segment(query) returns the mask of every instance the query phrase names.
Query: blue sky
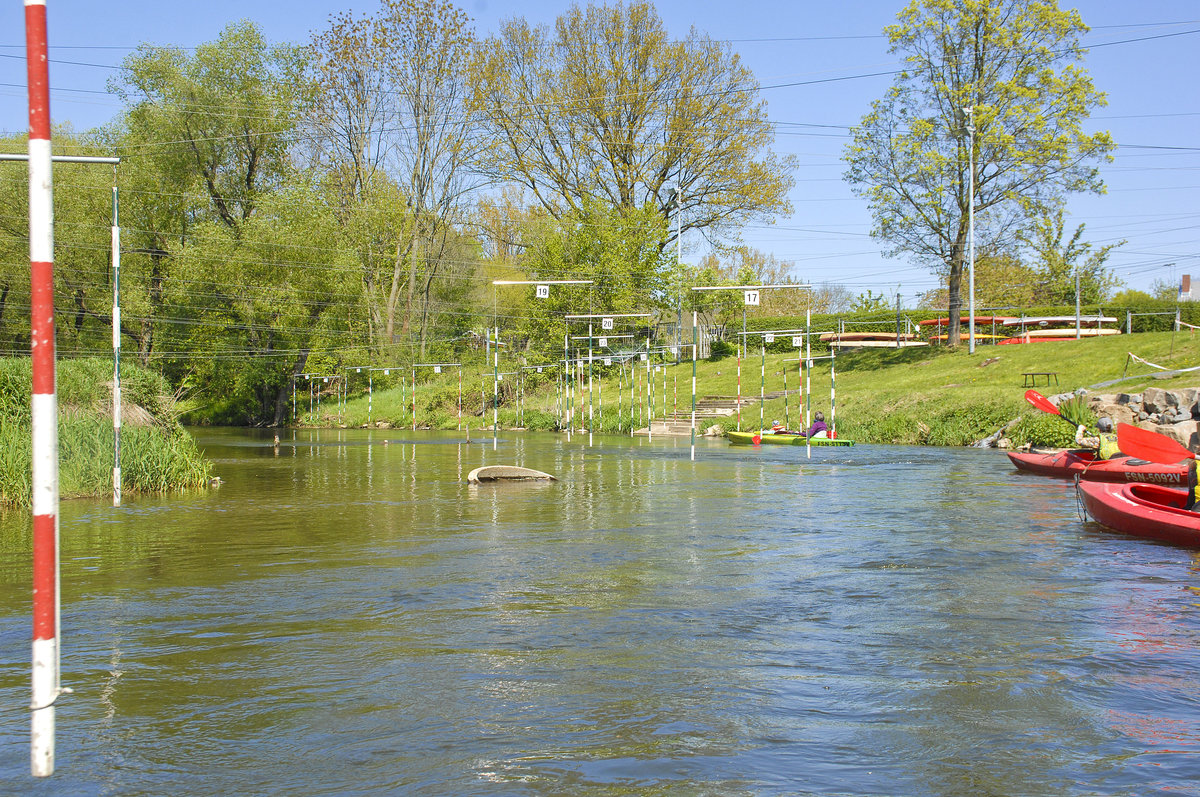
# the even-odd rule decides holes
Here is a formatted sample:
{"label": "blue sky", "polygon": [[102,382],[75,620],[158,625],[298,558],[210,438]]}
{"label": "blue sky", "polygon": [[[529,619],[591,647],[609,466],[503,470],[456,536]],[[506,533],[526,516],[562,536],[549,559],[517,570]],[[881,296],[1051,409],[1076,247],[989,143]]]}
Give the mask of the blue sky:
{"label": "blue sky", "polygon": [[[730,42],[758,77],[778,132],[777,149],[799,159],[793,216],[746,229],[746,242],[795,265],[794,274],[806,280],[841,282],[854,292],[901,293],[906,303],[936,282],[928,266],[880,256],[881,246],[869,237],[870,219],[866,207],[841,180],[846,131],[889,86],[889,77],[854,77],[896,69],[899,60],[889,53],[881,29],[892,22],[903,3],[861,0],[849,3],[762,2],[702,3],[669,0],[655,4],[670,31],[683,35],[690,26]],[[1119,145],[1114,163],[1104,168],[1107,195],[1073,197],[1068,204],[1072,225],[1086,223],[1085,238],[1099,245],[1127,239],[1108,264],[1126,286],[1146,290],[1155,280],[1175,284],[1183,273],[1200,274],[1200,135],[1200,95],[1193,82],[1200,77],[1200,5],[1193,0],[1163,0],[1137,4],[1121,0],[1091,0],[1076,5],[1092,30],[1083,42],[1092,49],[1084,64],[1110,103],[1093,116],[1092,127],[1111,131]],[[376,3],[336,3],[313,0],[182,3],[142,2],[101,3],[48,0],[51,52],[52,116],[81,130],[102,124],[119,111],[118,101],[105,93],[105,83],[127,52],[141,42],[189,47],[213,39],[231,21],[248,17],[258,23],[271,41],[302,41],[339,11],[372,12]],[[22,4],[9,0],[0,13],[0,92],[2,130],[26,129]],[[570,4],[540,0],[464,0],[461,4],[484,36],[513,15],[549,24]],[[700,241],[685,242],[685,259],[699,255]]]}

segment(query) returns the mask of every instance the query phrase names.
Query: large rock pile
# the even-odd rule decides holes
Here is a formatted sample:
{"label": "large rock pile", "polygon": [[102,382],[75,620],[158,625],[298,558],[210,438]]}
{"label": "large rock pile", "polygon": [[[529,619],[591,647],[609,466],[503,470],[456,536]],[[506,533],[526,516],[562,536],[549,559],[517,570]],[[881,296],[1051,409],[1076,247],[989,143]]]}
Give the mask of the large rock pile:
{"label": "large rock pile", "polygon": [[1089,397],[1089,404],[1098,416],[1108,416],[1115,423],[1128,423],[1166,435],[1194,451],[1200,451],[1200,388],[1188,388],[1171,390],[1148,388],[1140,394],[1095,395]]}

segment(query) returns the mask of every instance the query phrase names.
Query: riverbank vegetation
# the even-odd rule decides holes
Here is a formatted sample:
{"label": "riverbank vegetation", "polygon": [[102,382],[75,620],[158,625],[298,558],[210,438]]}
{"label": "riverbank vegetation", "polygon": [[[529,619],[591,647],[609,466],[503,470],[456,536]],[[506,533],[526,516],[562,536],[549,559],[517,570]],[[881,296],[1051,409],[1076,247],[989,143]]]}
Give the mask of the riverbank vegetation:
{"label": "riverbank vegetation", "polygon": [[[1073,425],[1033,409],[1024,399],[1026,372],[1052,372],[1055,383],[1047,387],[1044,376],[1037,389],[1047,395],[1083,389],[1096,393],[1139,392],[1148,385],[1168,389],[1200,385],[1200,371],[1162,378],[1163,372],[1130,359],[1129,352],[1166,369],[1189,368],[1200,362],[1200,341],[1190,332],[1156,332],[1071,341],[978,347],[975,354],[939,346],[862,350],[838,354],[834,362],[836,409],[830,406],[830,362],[820,359],[804,378],[811,384],[812,408],[836,417],[839,435],[862,442],[884,444],[969,445],[1016,421],[1005,433],[1012,444],[1070,445]],[[391,381],[374,384],[370,400],[356,391],[344,403],[328,393],[319,409],[299,406],[301,425],[344,426],[490,430],[493,422],[493,389],[500,395],[499,427],[560,430],[567,407],[556,368],[528,369],[523,380],[508,372],[497,387],[491,370],[480,365],[463,368],[462,419],[458,417],[458,368],[417,376],[415,419],[411,371],[394,375]],[[589,397],[587,373],[574,391],[574,427],[587,429],[589,414],[594,432],[629,434],[631,402],[635,428],[645,428],[648,417],[690,412],[692,363],[686,356],[678,366],[672,359],[651,365],[652,396],[647,400],[646,364],[635,358],[632,402],[629,365],[594,365]],[[741,429],[757,429],[760,421],[787,420],[792,429],[801,426],[800,375],[795,350],[774,348],[764,354],[753,346],[741,365],[741,395],[751,402],[742,407]],[[739,395],[737,355],[697,362],[698,397]],[[727,430],[737,425],[736,415],[704,422]],[[758,408],[759,393],[775,396]]]}
{"label": "riverbank vegetation", "polygon": [[[161,492],[207,486],[211,477],[211,464],[202,458],[191,437],[178,422],[178,406],[165,378],[133,364],[122,366],[122,492]],[[114,439],[111,395],[112,361],[88,359],[61,361],[58,368],[59,438],[59,489],[61,498],[111,495],[113,485]],[[31,386],[30,361],[22,358],[4,358],[0,360],[0,505],[28,505],[30,500],[31,426],[30,396]]]}

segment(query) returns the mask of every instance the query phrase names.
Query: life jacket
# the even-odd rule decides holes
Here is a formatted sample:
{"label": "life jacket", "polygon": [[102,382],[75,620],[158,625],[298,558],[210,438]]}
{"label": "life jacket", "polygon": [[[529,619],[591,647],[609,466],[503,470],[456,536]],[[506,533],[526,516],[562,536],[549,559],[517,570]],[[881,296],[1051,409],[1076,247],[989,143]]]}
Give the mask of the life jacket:
{"label": "life jacket", "polygon": [[1198,491],[1197,460],[1193,458],[1188,461],[1188,495],[1185,509],[1194,511],[1196,506],[1198,495]]}
{"label": "life jacket", "polygon": [[1099,436],[1099,446],[1097,454],[1097,459],[1104,460],[1110,459],[1121,453],[1117,441],[1117,435],[1114,433],[1101,433]]}

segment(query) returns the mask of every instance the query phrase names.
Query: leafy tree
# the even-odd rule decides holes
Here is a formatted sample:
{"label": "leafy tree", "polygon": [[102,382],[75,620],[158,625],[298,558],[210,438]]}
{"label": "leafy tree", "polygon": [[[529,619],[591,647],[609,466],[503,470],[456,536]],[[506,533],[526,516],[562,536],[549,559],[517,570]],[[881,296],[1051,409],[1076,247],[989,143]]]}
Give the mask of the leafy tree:
{"label": "leafy tree", "polygon": [[1172,301],[1177,301],[1179,294],[1179,285],[1163,280],[1156,279],[1151,283],[1150,290],[1154,297],[1159,300]]}
{"label": "leafy tree", "polygon": [[[682,231],[701,230],[710,238],[736,237],[736,227],[745,221],[790,211],[786,195],[793,184],[790,160],[772,153],[773,132],[755,78],[728,46],[693,30],[681,39],[672,39],[649,2],[573,7],[558,19],[553,30],[516,19],[506,22],[498,35],[483,42],[473,71],[483,131],[493,143],[487,168],[495,180],[520,184],[552,215],[567,218],[581,214],[589,201],[604,201],[629,212],[651,204],[665,217],[672,210],[670,186],[682,190]],[[673,241],[677,225],[663,228],[660,248]]]}
{"label": "leafy tree", "polygon": [[224,224],[234,230],[251,217],[261,196],[284,183],[291,169],[289,144],[304,100],[305,84],[300,78],[299,49],[288,46],[269,47],[258,26],[245,20],[228,26],[216,41],[200,45],[192,55],[179,48],[143,45],[125,60],[120,75],[111,82],[111,89],[130,105],[123,120],[128,136],[121,154],[149,160],[161,176],[163,191],[191,196],[193,213],[210,212]]}
{"label": "leafy tree", "polygon": [[369,287],[384,292],[381,338],[389,344],[408,334],[414,317],[420,320],[421,348],[425,350],[433,285],[442,271],[453,264],[444,260],[446,242],[459,236],[449,228],[465,220],[465,199],[476,187],[474,164],[480,145],[472,115],[468,68],[475,44],[466,14],[445,0],[383,0],[378,15],[357,20],[349,15],[334,16],[328,29],[314,35],[310,49],[310,69],[317,83],[315,119],[321,158],[341,192],[343,205],[366,196],[378,172],[383,169],[403,199],[403,206],[393,203],[404,222],[393,226],[396,237],[390,278],[373,282],[375,249],[362,253]]}
{"label": "leafy tree", "polygon": [[[890,246],[888,254],[935,262],[947,278],[951,341],[956,341],[962,305],[962,277],[968,239],[968,216],[973,199],[977,231],[985,246],[1002,244],[1021,219],[1060,205],[1065,192],[1101,190],[1102,183],[1095,164],[1115,146],[1106,132],[1088,134],[1082,127],[1091,110],[1105,103],[1078,62],[1083,54],[1078,38],[1086,29],[1077,11],[1059,9],[1055,0],[910,0],[894,25],[886,28],[893,52],[904,55],[905,65],[894,84],[855,128],[845,154],[848,178],[857,194],[868,200],[874,219],[873,235]],[[973,179],[967,164],[974,161]]]}
{"label": "leafy tree", "polygon": [[1030,230],[1019,233],[1017,238],[1032,252],[1038,279],[1038,300],[1048,304],[1074,304],[1076,297],[1075,278],[1078,273],[1080,301],[1084,304],[1097,304],[1105,300],[1119,282],[1104,266],[1112,250],[1126,243],[1122,241],[1094,249],[1092,244],[1081,239],[1086,225],[1080,224],[1065,242],[1065,214],[1061,208],[1056,211],[1037,219]]}
{"label": "leafy tree", "polygon": [[524,279],[591,279],[593,285],[553,287],[548,299],[534,299],[528,287],[502,289],[497,300],[518,329],[531,340],[554,347],[566,331],[562,319],[566,314],[643,313],[664,307],[675,310],[674,299],[667,295],[665,278],[674,259],[663,254],[658,245],[663,233],[664,220],[651,204],[635,210],[613,207],[589,200],[583,204],[580,216],[547,221],[535,235],[521,267]]}
{"label": "leafy tree", "polygon": [[[57,346],[64,354],[108,350],[111,345],[112,307],[112,282],[111,245],[113,171],[108,167],[60,162],[54,165],[55,199],[55,243],[54,295]],[[28,170],[15,163],[0,174],[0,279],[0,345],[11,351],[29,351],[29,325]],[[111,154],[91,136],[80,136],[63,128],[54,132],[56,154],[95,156]],[[128,311],[140,294],[137,277],[125,271],[123,304]],[[28,152],[26,136],[13,136],[0,140],[0,149],[14,153]],[[122,328],[128,333],[136,326],[137,311],[122,318]]]}
{"label": "leafy tree", "polygon": [[216,220],[199,224],[175,255],[187,279],[170,280],[167,299],[181,319],[176,346],[197,356],[181,358],[186,371],[177,371],[177,379],[185,374],[214,401],[200,414],[220,422],[279,424],[283,421],[294,375],[309,370],[335,370],[347,364],[365,335],[360,314],[361,285],[353,253],[340,245],[340,229],[333,207],[307,187],[299,184],[260,198],[260,211],[235,230]]}
{"label": "leafy tree", "polygon": [[[1038,303],[1039,273],[1033,268],[1023,263],[1018,255],[1008,251],[985,250],[977,254],[975,265],[976,301],[977,309],[996,309],[1028,307]],[[948,306],[948,291],[944,278],[940,287],[925,294],[921,300],[921,307],[945,311]]]}
{"label": "leafy tree", "polygon": [[1117,293],[1111,298],[1111,302],[1115,305],[1120,306],[1128,306],[1147,305],[1155,303],[1158,299],[1149,293],[1140,290],[1128,288]]}
{"label": "leafy tree", "polygon": [[886,294],[875,295],[871,289],[865,293],[861,293],[852,301],[849,311],[859,313],[877,312],[889,309],[889,304]]}
{"label": "leafy tree", "polygon": [[[720,275],[719,283],[799,285],[808,284],[804,280],[793,275],[795,265],[754,248],[742,245],[719,253],[710,253],[702,259],[701,265]],[[764,316],[802,316],[808,311],[815,313],[832,313],[848,308],[851,301],[850,292],[842,285],[825,283],[812,285],[809,289],[783,289],[762,291],[759,312]]]}

